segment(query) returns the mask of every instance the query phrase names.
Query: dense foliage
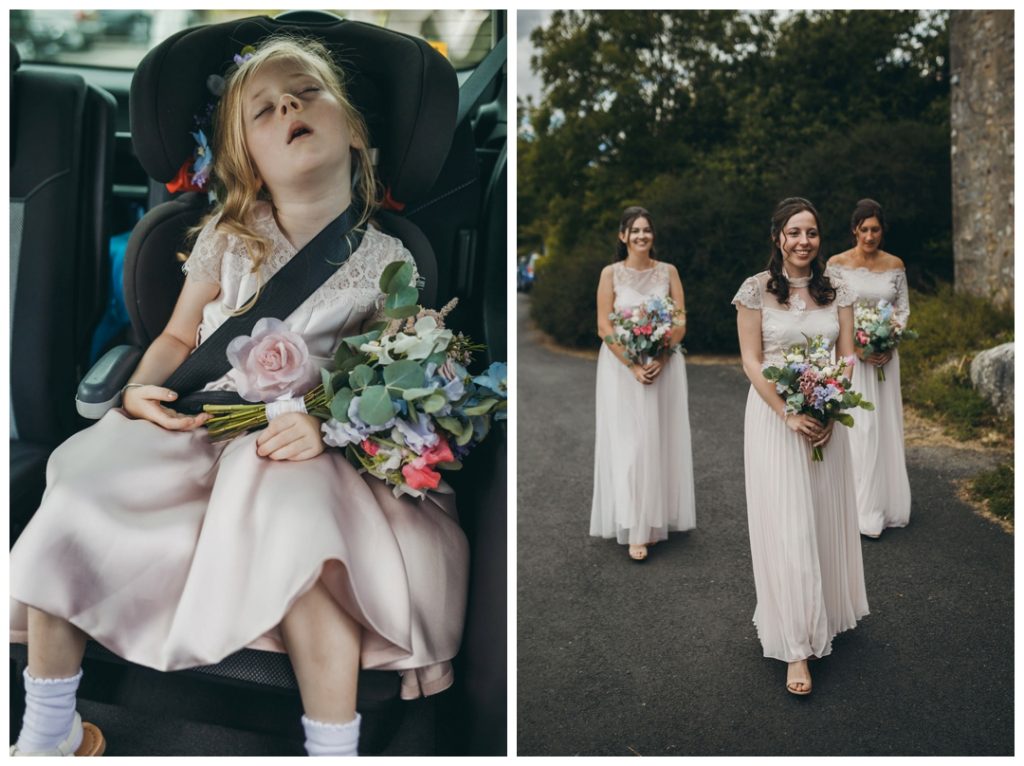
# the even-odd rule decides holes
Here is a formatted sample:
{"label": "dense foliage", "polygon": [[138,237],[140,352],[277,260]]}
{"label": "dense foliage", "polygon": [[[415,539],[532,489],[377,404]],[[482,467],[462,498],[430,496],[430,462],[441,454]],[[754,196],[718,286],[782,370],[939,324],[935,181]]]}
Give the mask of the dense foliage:
{"label": "dense foliage", "polygon": [[612,260],[618,218],[625,205],[643,204],[655,217],[658,255],[678,267],[686,290],[689,327],[686,345],[691,351],[724,352],[736,350],[735,315],[729,301],[743,278],[764,268],[768,253],[768,221],[775,202],[785,196],[808,196],[822,213],[826,256],[849,247],[848,218],[857,199],[872,196],[884,205],[891,230],[884,247],[905,259],[912,285],[925,289],[952,278],[947,12],[912,11],[821,11],[792,13],[720,11],[559,11],[531,36],[539,53],[531,62],[546,86],[542,102],[519,104],[518,233],[521,251],[544,251],[531,299],[533,314],[541,327],[569,344],[596,345],[595,294],[599,270]]}

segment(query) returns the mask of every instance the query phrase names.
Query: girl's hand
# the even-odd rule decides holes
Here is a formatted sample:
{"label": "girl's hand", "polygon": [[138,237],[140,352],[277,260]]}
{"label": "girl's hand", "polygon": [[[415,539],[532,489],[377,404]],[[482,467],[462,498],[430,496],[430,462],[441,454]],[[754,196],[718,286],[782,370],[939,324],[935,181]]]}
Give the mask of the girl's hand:
{"label": "girl's hand", "polygon": [[285,460],[298,461],[310,459],[322,453],[325,449],[320,429],[321,421],[307,413],[289,412],[273,418],[256,440],[257,455],[275,460]]}
{"label": "girl's hand", "polygon": [[161,401],[174,401],[177,397],[177,393],[161,386],[150,385],[128,387],[122,395],[122,407],[132,418],[147,420],[168,430],[179,431],[192,430],[203,425],[213,416],[209,413],[202,413],[192,416],[179,413],[162,405]]}
{"label": "girl's hand", "polygon": [[815,441],[820,438],[823,430],[821,423],[814,418],[810,416],[802,414],[791,414],[785,417],[785,423],[789,429],[803,436],[813,443]]}
{"label": "girl's hand", "polygon": [[653,380],[646,368],[648,367],[637,364],[633,364],[630,368],[630,370],[638,382],[647,385],[653,382]]}
{"label": "girl's hand", "polygon": [[660,375],[665,363],[663,359],[660,356],[655,358],[645,366],[643,368],[647,374],[649,382],[652,382]]}
{"label": "girl's hand", "polygon": [[821,436],[816,440],[812,441],[812,447],[823,447],[829,442],[834,429],[835,421],[830,419],[827,424],[823,427]]}
{"label": "girl's hand", "polygon": [[883,366],[892,360],[892,350],[881,352],[869,355],[866,359],[867,362],[877,367]]}

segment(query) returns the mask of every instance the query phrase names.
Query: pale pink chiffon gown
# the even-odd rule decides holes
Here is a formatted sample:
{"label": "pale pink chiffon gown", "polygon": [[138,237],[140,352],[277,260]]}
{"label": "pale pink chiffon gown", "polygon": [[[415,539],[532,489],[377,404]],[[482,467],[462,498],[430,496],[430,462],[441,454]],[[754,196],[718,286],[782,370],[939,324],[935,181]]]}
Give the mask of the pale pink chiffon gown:
{"label": "pale pink chiffon gown", "polygon": [[[437,693],[453,683],[450,661],[458,650],[464,622],[469,548],[456,518],[453,494],[443,485],[423,499],[395,498],[386,484],[357,472],[337,449],[329,449],[311,461],[277,462],[256,456],[254,434],[211,445],[204,429],[173,433],[116,409],[58,447],[47,466],[47,486],[41,506],[11,552],[11,641],[27,641],[26,604],[67,619],[120,657],[163,671],[216,663],[242,647],[284,652],[278,625],[292,604],[320,579],[343,608],[363,626],[362,667],[403,671],[402,696]],[[285,320],[290,329],[304,336],[312,355],[325,364],[341,338],[356,333],[378,311],[380,271],[395,259],[413,260],[399,241],[371,228],[347,263]],[[253,293],[256,284],[239,239],[216,231],[212,221],[201,233],[186,267],[190,279],[220,283],[221,295],[205,308],[199,334],[200,342]],[[273,242],[273,254],[262,269],[265,281],[296,252],[279,230],[269,204],[262,203],[250,224]],[[234,372],[206,387],[231,391]]]}
{"label": "pale pink chiffon gown", "polygon": [[[875,411],[857,410],[855,427],[850,435],[860,529],[863,534],[877,538],[886,527],[905,527],[909,523],[911,508],[911,493],[905,457],[903,413],[899,353],[894,349],[891,361],[884,366],[885,381],[879,381],[876,368],[865,363],[856,366],[852,382],[856,390],[875,405]],[[856,296],[858,304],[877,306],[882,299],[893,305],[895,319],[905,327],[910,313],[906,275],[904,269],[891,269],[880,271],[831,265],[827,273],[842,279]]]}
{"label": "pale pink chiffon gown", "polygon": [[[690,530],[696,527],[695,497],[685,358],[679,353],[671,354],[653,385],[640,384],[606,345],[602,344],[597,365],[595,456],[590,535],[616,539],[619,544],[640,544],[667,539],[669,532]],[[670,281],[668,265],[658,262],[651,270],[632,270],[620,261],[613,266],[614,310],[636,307],[649,297],[669,297]]]}
{"label": "pale pink chiffon gown", "polygon": [[[753,617],[765,656],[789,662],[830,654],[833,636],[854,626],[868,611],[860,542],[848,428],[836,425],[821,462],[812,462],[810,442],[788,428],[751,385],[747,398],[744,428],[744,454],[747,513],[757,603]],[[745,280],[732,302],[761,312],[763,362],[781,365],[783,353],[792,345],[805,343],[805,336],[823,335],[834,344],[839,334],[838,306],[849,306],[853,299],[841,282],[834,281],[838,295],[831,305],[820,307],[807,295],[806,280],[792,279],[788,308],[780,304],[766,289],[769,276],[767,270]]]}

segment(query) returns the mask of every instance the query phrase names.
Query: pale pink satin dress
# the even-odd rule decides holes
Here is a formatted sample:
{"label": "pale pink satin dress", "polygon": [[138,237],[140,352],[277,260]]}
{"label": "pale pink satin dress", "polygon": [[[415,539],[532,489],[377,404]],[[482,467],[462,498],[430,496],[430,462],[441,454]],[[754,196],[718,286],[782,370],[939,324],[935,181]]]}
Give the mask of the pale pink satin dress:
{"label": "pale pink satin dress", "polygon": [[[292,604],[319,580],[363,628],[362,667],[403,671],[402,695],[407,698],[439,692],[452,684],[451,664],[462,635],[467,588],[468,544],[455,516],[454,497],[445,485],[423,499],[397,498],[382,481],[360,474],[336,448],[304,462],[278,462],[257,456],[254,433],[220,444],[210,444],[205,429],[173,433],[114,408],[97,423],[66,441],[51,456],[42,504],[11,552],[11,641],[27,641],[27,604],[66,619],[122,658],[163,671],[216,663],[243,647],[284,652],[278,625]],[[384,266],[397,259],[413,260],[398,240],[371,228],[347,263],[284,321],[304,338],[312,355],[325,364],[342,337],[356,334],[375,314],[381,296],[377,284]],[[220,283],[221,294],[205,308],[198,338],[204,339],[255,291],[256,278],[238,238],[216,231],[212,220],[200,234],[186,268],[190,279]],[[270,239],[274,249],[260,276],[266,280],[297,251],[280,232],[269,204],[263,202],[250,225]],[[206,388],[231,391],[233,372]]]}

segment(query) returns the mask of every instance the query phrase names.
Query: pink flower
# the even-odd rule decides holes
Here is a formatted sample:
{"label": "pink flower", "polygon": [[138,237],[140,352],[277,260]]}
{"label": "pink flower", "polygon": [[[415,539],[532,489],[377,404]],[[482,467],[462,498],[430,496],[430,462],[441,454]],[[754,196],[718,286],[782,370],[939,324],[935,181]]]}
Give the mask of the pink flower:
{"label": "pink flower", "polygon": [[368,439],[364,439],[359,446],[371,457],[376,456],[380,448],[376,443]]}
{"label": "pink flower", "polygon": [[432,447],[422,454],[420,458],[430,467],[440,462],[449,462],[454,460],[454,456],[447,441],[442,439]]}
{"label": "pink flower", "polygon": [[862,329],[858,329],[856,333],[857,342],[863,346],[869,343],[870,339],[866,332]]}
{"label": "pink flower", "polygon": [[312,388],[316,381],[317,369],[310,359],[307,347],[301,336],[289,330],[285,323],[275,318],[262,318],[254,326],[252,336],[238,336],[229,343],[226,354],[229,361],[237,374],[238,394],[247,401],[269,402],[288,394],[299,397]]}
{"label": "pink flower", "polygon": [[[422,464],[424,459],[420,457],[410,463],[402,466],[402,473],[408,485],[413,489],[435,489],[438,485],[441,477],[439,473]],[[417,467],[417,462],[421,465]]]}

